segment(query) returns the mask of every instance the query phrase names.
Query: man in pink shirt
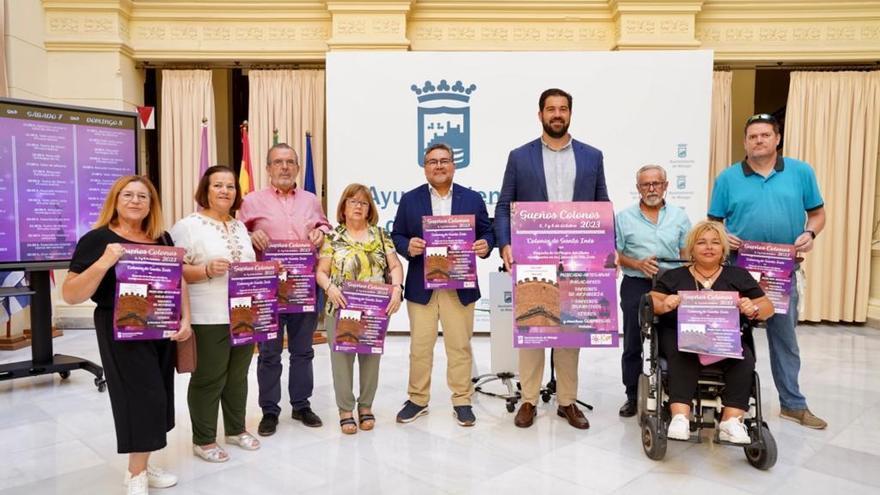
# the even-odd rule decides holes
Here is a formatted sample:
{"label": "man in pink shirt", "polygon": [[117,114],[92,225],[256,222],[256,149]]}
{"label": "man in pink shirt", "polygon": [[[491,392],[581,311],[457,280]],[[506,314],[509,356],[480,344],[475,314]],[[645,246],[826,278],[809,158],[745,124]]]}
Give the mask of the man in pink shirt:
{"label": "man in pink shirt", "polygon": [[[238,217],[248,228],[255,251],[263,251],[271,240],[308,240],[317,248],[323,243],[324,235],[331,230],[317,195],[297,187],[296,181],[300,168],[296,152],[287,143],[280,143],[271,147],[267,155],[266,169],[271,183],[264,189],[250,193],[243,200]],[[311,427],[320,427],[323,423],[310,407],[309,399],[313,389],[313,374],[312,363],[314,355],[312,343],[317,321],[317,312],[279,314],[279,338],[259,344],[259,355],[257,363],[257,374],[259,389],[259,404],[264,414],[258,428],[259,435],[266,436],[275,433],[280,412],[281,387],[280,380],[283,367],[281,361],[283,331],[287,331],[289,355],[289,381],[288,388],[293,418]]]}

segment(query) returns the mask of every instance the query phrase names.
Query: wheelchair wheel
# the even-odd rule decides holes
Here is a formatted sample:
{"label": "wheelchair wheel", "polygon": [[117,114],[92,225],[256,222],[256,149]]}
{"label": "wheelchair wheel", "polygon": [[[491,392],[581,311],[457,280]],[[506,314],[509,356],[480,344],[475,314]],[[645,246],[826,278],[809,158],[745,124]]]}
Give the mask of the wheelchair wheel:
{"label": "wheelchair wheel", "polygon": [[640,426],[644,426],[647,415],[647,406],[650,384],[649,377],[643,373],[639,375],[637,386],[637,418]]}
{"label": "wheelchair wheel", "polygon": [[767,426],[760,425],[764,449],[747,447],[743,448],[749,464],[760,470],[767,470],[774,466],[777,460],[777,445],[772,434]]}
{"label": "wheelchair wheel", "polygon": [[645,419],[645,423],[642,427],[642,441],[645,454],[652,460],[660,460],[664,458],[667,448],[667,442],[663,424],[657,416],[649,416]]}

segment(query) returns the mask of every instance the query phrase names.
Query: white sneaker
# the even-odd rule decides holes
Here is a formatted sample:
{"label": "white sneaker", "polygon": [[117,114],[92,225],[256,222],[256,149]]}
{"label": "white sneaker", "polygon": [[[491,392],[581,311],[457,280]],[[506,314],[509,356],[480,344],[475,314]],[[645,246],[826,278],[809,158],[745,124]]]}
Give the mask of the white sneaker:
{"label": "white sneaker", "polygon": [[690,430],[689,421],[684,414],[677,414],[672,417],[667,430],[667,438],[678,440],[688,440],[690,437]]}
{"label": "white sneaker", "polygon": [[[165,488],[173,486],[177,484],[178,480],[177,476],[162,469],[151,465],[148,465],[146,472],[149,487],[156,488]],[[124,485],[129,486],[133,478],[130,472],[126,471]]]}
{"label": "white sneaker", "polygon": [[131,476],[127,471],[126,480],[125,480],[127,487],[127,495],[148,495],[149,492],[148,487],[148,478],[146,470],[135,476]]}
{"label": "white sneaker", "polygon": [[751,439],[741,417],[734,417],[719,423],[719,440],[726,441],[737,444],[751,444]]}

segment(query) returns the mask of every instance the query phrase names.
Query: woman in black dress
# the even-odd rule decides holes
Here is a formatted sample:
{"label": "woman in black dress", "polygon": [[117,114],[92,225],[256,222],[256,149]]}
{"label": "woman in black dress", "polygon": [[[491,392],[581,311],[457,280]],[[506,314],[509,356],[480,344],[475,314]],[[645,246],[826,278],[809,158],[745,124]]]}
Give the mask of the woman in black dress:
{"label": "woman in black dress", "polygon": [[93,230],[85,234],[78,242],[62,290],[63,299],[69,304],[78,304],[90,298],[96,303],[94,318],[101,359],[105,372],[116,429],[118,452],[129,454],[129,464],[125,479],[129,494],[147,494],[148,486],[157,487],[173,486],[178,477],[148,464],[150,453],[166,446],[166,433],[174,427],[174,379],[175,341],[187,340],[191,335],[189,306],[185,285],[182,281],[180,330],[168,340],[116,341],[113,335],[113,320],[116,282],[115,265],[123,253],[121,243],[172,245],[171,238],[163,229],[162,213],[155,188],[147,178],[134,175],[119,178],[111,188]]}
{"label": "woman in black dress", "polygon": [[[701,365],[697,354],[678,350],[677,309],[682,299],[677,292],[701,290],[734,291],[739,293],[739,309],[741,322],[751,319],[765,320],[774,314],[773,305],[748,271],[739,267],[722,265],[729,253],[729,241],[722,224],[712,221],[703,221],[694,226],[688,235],[685,250],[693,261],[688,265],[665,272],[656,283],[651,293],[654,311],[659,317],[658,333],[661,353],[667,358],[668,368],[670,412],[672,416],[667,432],[668,439],[686,440],[690,437],[688,417],[692,400],[695,394]],[[719,437],[723,440],[744,444],[750,443],[750,438],[742,420],[748,405],[756,359],[751,349],[743,345],[743,359],[725,359],[714,365],[723,369],[726,383],[722,397],[724,407],[719,428]]]}

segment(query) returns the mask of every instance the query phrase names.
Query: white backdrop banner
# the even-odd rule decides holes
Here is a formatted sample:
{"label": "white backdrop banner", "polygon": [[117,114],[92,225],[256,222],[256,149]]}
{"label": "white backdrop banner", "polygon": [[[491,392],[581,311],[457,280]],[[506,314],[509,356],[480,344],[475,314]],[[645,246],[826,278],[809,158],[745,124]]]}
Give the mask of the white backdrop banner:
{"label": "white backdrop banner", "polygon": [[[570,133],[577,139],[603,150],[606,181],[616,211],[636,202],[635,171],[649,162],[666,167],[670,184],[666,201],[684,207],[693,221],[706,217],[712,65],[712,51],[651,52],[407,52],[395,53],[329,52],[327,58],[327,177],[328,211],[334,213],[342,190],[355,181],[369,186],[380,212],[380,223],[390,231],[401,194],[426,182],[421,162],[424,148],[437,141],[447,142],[454,148],[457,169],[453,181],[483,194],[490,216],[494,215],[508,154],[513,149],[541,136],[537,99],[543,90],[555,86],[573,94]],[[501,260],[496,249],[488,260],[479,260],[479,279],[483,298],[477,305],[476,331],[488,331],[488,273],[497,270]],[[408,330],[409,326],[404,305],[388,326],[392,330]]]}

